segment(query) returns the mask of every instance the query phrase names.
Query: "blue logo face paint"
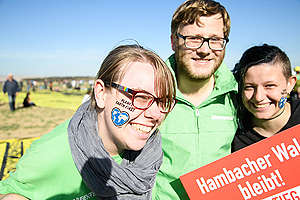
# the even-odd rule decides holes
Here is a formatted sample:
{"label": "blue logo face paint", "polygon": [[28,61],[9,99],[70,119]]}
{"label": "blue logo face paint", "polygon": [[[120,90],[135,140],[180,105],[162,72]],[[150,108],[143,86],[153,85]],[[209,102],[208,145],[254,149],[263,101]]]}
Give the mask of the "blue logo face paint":
{"label": "blue logo face paint", "polygon": [[111,116],[112,122],[117,126],[121,126],[125,124],[129,119],[129,114],[126,112],[125,111],[123,112],[120,111],[118,107],[117,109],[116,107],[112,109]]}
{"label": "blue logo face paint", "polygon": [[282,96],[279,102],[279,107],[280,109],[283,108],[287,100],[287,97]]}

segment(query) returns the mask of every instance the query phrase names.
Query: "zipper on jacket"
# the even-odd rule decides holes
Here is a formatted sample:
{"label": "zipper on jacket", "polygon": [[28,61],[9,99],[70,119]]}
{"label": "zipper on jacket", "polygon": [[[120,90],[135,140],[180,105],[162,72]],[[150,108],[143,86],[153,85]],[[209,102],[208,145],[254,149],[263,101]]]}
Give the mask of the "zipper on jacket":
{"label": "zipper on jacket", "polygon": [[196,108],[195,112],[196,110],[196,117],[198,118],[200,114],[199,111],[200,110]]}
{"label": "zipper on jacket", "polygon": [[196,108],[195,110],[197,125],[197,129],[198,131],[197,131],[199,135],[199,129],[200,129],[199,124],[199,119],[200,113],[198,108]]}

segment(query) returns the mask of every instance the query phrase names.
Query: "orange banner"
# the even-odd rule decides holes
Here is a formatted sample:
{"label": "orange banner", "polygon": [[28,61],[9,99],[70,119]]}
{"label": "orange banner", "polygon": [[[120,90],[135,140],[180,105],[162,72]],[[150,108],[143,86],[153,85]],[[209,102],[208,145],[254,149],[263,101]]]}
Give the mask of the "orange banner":
{"label": "orange banner", "polygon": [[227,200],[256,200],[260,199],[271,200],[300,200],[300,125],[298,125],[259,142],[247,147],[216,161],[184,175],[179,177],[188,195],[191,200],[214,200],[218,199]]}

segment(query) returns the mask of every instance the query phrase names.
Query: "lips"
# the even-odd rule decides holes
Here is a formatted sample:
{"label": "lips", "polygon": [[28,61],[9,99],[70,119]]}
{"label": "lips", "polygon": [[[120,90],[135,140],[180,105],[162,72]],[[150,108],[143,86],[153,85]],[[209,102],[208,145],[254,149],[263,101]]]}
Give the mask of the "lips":
{"label": "lips", "polygon": [[209,63],[213,60],[211,59],[206,59],[196,58],[192,58],[192,59],[196,64],[201,65],[206,65],[211,64]]}
{"label": "lips", "polygon": [[194,60],[200,62],[208,62],[212,60],[213,59],[207,59],[195,58],[191,58]]}

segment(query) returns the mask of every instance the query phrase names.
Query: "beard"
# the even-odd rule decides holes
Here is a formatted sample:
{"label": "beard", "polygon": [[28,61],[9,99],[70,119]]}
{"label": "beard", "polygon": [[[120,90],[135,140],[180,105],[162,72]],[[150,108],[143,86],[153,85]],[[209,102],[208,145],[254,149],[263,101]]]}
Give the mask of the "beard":
{"label": "beard", "polygon": [[177,65],[177,68],[176,73],[184,76],[191,80],[196,81],[206,80],[210,78],[217,70],[221,64],[224,58],[224,53],[221,54],[213,60],[215,62],[211,64],[206,66],[196,66],[194,65],[196,64],[191,62],[191,58],[185,58],[181,55],[178,55],[178,53],[175,53],[175,57]]}

